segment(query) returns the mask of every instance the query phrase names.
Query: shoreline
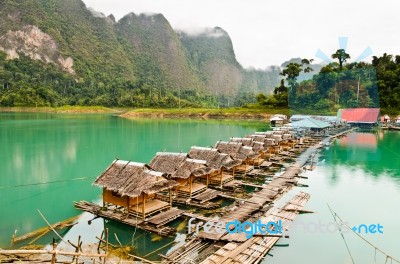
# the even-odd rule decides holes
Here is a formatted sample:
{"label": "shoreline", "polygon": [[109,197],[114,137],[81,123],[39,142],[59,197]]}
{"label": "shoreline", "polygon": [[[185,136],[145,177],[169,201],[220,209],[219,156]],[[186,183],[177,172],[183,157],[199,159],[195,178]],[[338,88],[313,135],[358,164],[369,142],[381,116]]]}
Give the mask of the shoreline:
{"label": "shoreline", "polygon": [[272,115],[278,113],[288,113],[289,109],[263,109],[259,108],[255,109],[251,108],[222,108],[218,109],[200,108],[185,108],[157,109],[150,108],[146,109],[131,109],[124,112],[118,116],[127,119],[144,118],[180,118],[185,117],[185,118],[208,119],[248,119],[261,120],[268,119]]}
{"label": "shoreline", "polygon": [[0,107],[0,113],[44,113],[67,114],[86,114],[107,113],[118,113],[119,111],[115,109],[99,106],[63,106],[61,107]]}
{"label": "shoreline", "polygon": [[288,114],[289,110],[287,109],[236,108],[221,108],[219,109],[207,108],[140,108],[136,109],[112,108],[97,106],[63,106],[61,107],[0,107],[0,113],[44,113],[67,114],[107,114],[105,113],[115,114],[119,117],[128,119],[145,118],[155,119],[158,118],[184,118],[207,119],[236,119],[243,120],[247,119],[260,120],[268,119],[272,115],[278,113]]}

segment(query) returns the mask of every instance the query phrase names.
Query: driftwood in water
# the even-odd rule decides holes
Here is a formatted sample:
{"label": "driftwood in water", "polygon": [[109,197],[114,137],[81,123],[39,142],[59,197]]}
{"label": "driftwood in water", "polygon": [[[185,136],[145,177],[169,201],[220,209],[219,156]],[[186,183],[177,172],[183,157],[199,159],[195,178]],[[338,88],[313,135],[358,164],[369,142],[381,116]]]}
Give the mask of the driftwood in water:
{"label": "driftwood in water", "polygon": [[55,229],[63,229],[67,227],[70,227],[74,225],[74,223],[79,216],[75,216],[70,218],[54,224],[51,227],[47,226],[43,227],[37,230],[18,237],[13,237],[12,242],[13,244],[21,242],[28,239],[36,237],[33,241],[33,243],[37,239],[45,235],[52,230],[51,228]]}

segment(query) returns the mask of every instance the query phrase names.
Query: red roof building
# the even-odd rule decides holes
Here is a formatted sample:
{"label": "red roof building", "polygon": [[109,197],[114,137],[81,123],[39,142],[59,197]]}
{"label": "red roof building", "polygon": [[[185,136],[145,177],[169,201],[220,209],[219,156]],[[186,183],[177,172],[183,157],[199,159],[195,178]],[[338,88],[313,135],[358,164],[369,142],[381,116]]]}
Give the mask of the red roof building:
{"label": "red roof building", "polygon": [[374,124],[378,122],[380,112],[380,108],[353,108],[349,109],[340,109],[338,113],[338,117],[345,120],[349,123],[357,123],[370,124]]}

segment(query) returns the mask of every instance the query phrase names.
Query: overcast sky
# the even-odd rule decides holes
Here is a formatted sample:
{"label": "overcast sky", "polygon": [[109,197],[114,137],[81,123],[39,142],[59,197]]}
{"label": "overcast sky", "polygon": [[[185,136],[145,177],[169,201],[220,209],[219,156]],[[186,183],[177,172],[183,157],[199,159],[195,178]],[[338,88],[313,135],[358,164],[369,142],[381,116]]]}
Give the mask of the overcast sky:
{"label": "overcast sky", "polygon": [[400,54],[400,1],[394,0],[287,0],[123,0],[83,0],[87,5],[107,15],[112,13],[118,20],[129,12],[140,13],[162,13],[175,29],[195,31],[200,28],[220,26],[228,32],[232,39],[234,48],[238,61],[245,67],[265,68],[270,65],[279,65],[284,61],[294,57],[315,58],[317,62],[322,61],[314,56],[319,48],[329,55],[339,48],[338,37],[348,37],[348,51],[353,59],[357,58],[367,47],[371,47],[373,54],[378,56],[385,52],[393,54]]}

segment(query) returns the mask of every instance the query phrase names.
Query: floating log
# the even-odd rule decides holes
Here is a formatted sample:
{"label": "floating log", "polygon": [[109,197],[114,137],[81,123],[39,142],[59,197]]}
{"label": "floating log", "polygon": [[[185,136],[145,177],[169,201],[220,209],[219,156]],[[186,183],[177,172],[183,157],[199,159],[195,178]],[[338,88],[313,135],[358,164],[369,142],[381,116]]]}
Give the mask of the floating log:
{"label": "floating log", "polygon": [[56,223],[52,225],[50,226],[52,227],[46,226],[41,228],[34,231],[18,237],[14,237],[12,240],[12,244],[18,243],[31,238],[36,237],[40,237],[46,234],[54,229],[62,229],[64,228],[73,226],[75,221],[78,219],[79,215],[78,215]]}

